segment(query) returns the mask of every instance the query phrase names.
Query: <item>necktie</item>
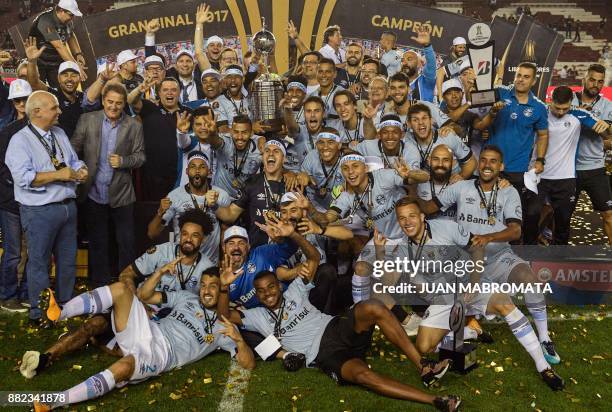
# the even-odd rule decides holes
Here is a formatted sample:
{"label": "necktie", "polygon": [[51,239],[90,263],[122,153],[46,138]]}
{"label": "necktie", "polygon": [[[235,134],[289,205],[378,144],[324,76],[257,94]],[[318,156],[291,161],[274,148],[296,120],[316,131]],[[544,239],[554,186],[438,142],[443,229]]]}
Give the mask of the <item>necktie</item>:
{"label": "necktie", "polygon": [[189,87],[191,87],[193,83],[191,82],[190,82],[186,85],[184,85],[182,93],[182,102],[184,103],[189,101]]}

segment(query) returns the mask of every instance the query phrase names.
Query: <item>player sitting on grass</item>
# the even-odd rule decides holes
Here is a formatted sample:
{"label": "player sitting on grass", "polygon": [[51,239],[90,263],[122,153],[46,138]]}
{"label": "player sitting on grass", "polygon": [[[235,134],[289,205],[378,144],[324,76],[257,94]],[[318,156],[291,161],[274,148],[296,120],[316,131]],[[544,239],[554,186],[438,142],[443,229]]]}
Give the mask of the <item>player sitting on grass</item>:
{"label": "player sitting on grass", "polygon": [[[124,356],[108,368],[64,392],[65,401],[52,404],[34,403],[35,411],[43,411],[88,400],[104,395],[121,382],[137,382],[196,361],[220,348],[230,352],[242,367],[252,369],[255,365],[254,356],[235,326],[226,319],[218,319],[216,308],[220,291],[219,268],[209,268],[202,273],[199,297],[188,291],[156,292],[155,288],[164,274],[175,273],[181,256],[162,267],[147,279],[135,295],[125,283],[119,282],[80,295],[67,302],[60,310],[53,295],[49,293],[49,299],[41,300],[42,316],[53,322],[81,315],[100,313],[112,307],[112,324],[118,344]],[[170,315],[157,322],[150,320],[143,302],[172,308]]]}
{"label": "player sitting on grass", "polygon": [[[416,198],[405,197],[396,204],[396,215],[400,226],[404,234],[404,239],[397,253],[397,257],[418,260],[425,256],[430,260],[438,260],[449,259],[458,261],[463,259],[460,248],[468,246],[474,237],[456,222],[445,220],[425,220],[425,215],[422,211]],[[557,375],[546,360],[543,351],[538,342],[538,338],[529,321],[506,294],[490,294],[482,293],[466,297],[466,315],[497,315],[503,317],[517,339],[533,359],[537,369],[545,383],[553,390],[561,390],[564,386],[563,379]],[[442,295],[433,296],[429,294],[425,299],[430,305],[426,312],[420,325],[416,342],[416,346],[421,353],[432,352],[450,330],[449,319],[452,307],[452,296]],[[434,270],[426,273],[420,272],[410,279],[414,283],[442,283],[453,282],[443,273],[438,273]],[[379,237],[375,241],[384,247],[384,240]],[[432,254],[440,256],[431,259]],[[476,276],[471,280],[478,281]]]}
{"label": "player sitting on grass", "polygon": [[[358,384],[384,396],[430,404],[443,411],[456,411],[462,401],[456,396],[435,397],[409,385],[379,374],[371,370],[365,361],[366,353],[371,344],[374,329],[377,325],[385,337],[405,354],[419,368],[424,384],[429,385],[442,377],[449,368],[448,360],[437,363],[421,357],[396,318],[381,302],[374,300],[364,300],[352,307],[346,315],[334,317],[321,312],[309,302],[309,292],[314,286],[312,280],[315,269],[304,266],[285,292],[275,274],[269,271],[258,272],[254,281],[257,298],[263,306],[239,312],[229,312],[228,288],[241,274],[226,266],[221,273],[221,292],[218,308],[220,314],[248,330],[256,331],[268,338],[272,335],[281,342],[282,348],[288,351],[305,354],[307,366],[316,366],[337,382]],[[267,222],[268,230],[277,231],[279,235],[286,236],[294,230],[292,223],[280,222]]]}

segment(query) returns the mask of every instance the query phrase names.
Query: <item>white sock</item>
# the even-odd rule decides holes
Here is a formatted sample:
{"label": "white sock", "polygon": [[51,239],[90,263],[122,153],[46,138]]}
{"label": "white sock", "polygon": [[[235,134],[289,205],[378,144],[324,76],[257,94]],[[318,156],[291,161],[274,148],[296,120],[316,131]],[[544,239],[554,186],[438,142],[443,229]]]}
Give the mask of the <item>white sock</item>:
{"label": "white sock", "polygon": [[464,340],[472,340],[477,339],[478,335],[477,331],[467,326],[465,326],[464,329]]}
{"label": "white sock", "polygon": [[70,404],[74,404],[99,397],[111,391],[115,386],[115,380],[111,371],[107,369],[99,373],[90,377],[86,380],[75,386],[63,392],[65,401],[56,403],[51,406],[54,408],[64,406]]}
{"label": "white sock", "polygon": [[505,319],[517,339],[526,350],[535,362],[538,373],[551,367],[550,366],[544,357],[541,346],[535,333],[531,325],[528,320],[518,308],[516,308],[506,316]]}
{"label": "white sock", "polygon": [[357,303],[363,300],[369,299],[370,295],[370,278],[356,275],[352,275],[352,295],[354,303]]}
{"label": "white sock", "polygon": [[547,312],[544,295],[540,293],[525,293],[524,295],[526,306],[533,318],[538,334],[539,341],[542,342],[551,341],[550,337],[548,333]]}
{"label": "white sock", "polygon": [[112,306],[113,303],[111,291],[109,286],[104,286],[95,289],[92,291],[81,294],[75,297],[62,306],[60,320],[61,320],[85,314],[97,314],[101,313]]}

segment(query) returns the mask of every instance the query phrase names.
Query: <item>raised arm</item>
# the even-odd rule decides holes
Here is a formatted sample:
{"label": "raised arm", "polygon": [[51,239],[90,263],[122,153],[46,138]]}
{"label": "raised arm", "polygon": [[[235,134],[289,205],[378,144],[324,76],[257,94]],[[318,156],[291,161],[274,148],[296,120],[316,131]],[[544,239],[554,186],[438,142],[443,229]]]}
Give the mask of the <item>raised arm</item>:
{"label": "raised arm", "polygon": [[290,20],[288,26],[287,31],[290,38],[293,39],[298,50],[299,54],[304,54],[312,50],[300,39],[299,34],[295,25],[292,20]]}
{"label": "raised arm", "polygon": [[48,89],[47,85],[40,80],[39,74],[37,66],[37,60],[47,46],[43,46],[42,48],[38,49],[36,45],[36,37],[29,37],[24,43],[25,52],[28,60],[27,69],[27,80],[30,84],[33,90],[42,90],[47,91]]}
{"label": "raised arm", "polygon": [[142,286],[137,290],[137,296],[142,302],[157,305],[162,303],[162,293],[155,290],[156,287],[160,281],[161,277],[165,274],[176,274],[176,266],[183,257],[179,256],[157,270],[143,282]]}
{"label": "raised arm", "polygon": [[194,46],[195,56],[198,62],[198,65],[201,71],[203,71],[211,67],[210,62],[204,51],[203,37],[204,35],[204,24],[207,20],[210,10],[210,6],[204,3],[198,6],[196,12],[196,24],[194,38]]}

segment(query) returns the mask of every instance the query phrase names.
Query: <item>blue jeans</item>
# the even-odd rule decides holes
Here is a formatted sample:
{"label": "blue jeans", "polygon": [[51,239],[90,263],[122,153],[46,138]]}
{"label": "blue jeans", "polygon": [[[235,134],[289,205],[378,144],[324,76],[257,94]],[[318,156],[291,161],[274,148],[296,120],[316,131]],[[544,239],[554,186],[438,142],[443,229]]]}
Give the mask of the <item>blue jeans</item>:
{"label": "blue jeans", "polygon": [[3,253],[0,262],[0,300],[19,299],[26,299],[28,295],[27,288],[27,277],[23,276],[21,284],[18,284],[18,268],[21,257],[22,227],[21,229],[20,215],[0,208],[0,225],[2,236]]}
{"label": "blue jeans", "polygon": [[20,206],[21,220],[26,235],[28,254],[27,276],[28,280],[28,291],[31,307],[29,316],[32,320],[41,318],[41,312],[38,307],[40,292],[49,287],[50,260],[52,253],[55,259],[56,271],[55,294],[59,303],[65,303],[72,297],[76,274],[77,232],[77,209],[74,200],[67,203],[56,203],[40,206]]}

